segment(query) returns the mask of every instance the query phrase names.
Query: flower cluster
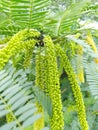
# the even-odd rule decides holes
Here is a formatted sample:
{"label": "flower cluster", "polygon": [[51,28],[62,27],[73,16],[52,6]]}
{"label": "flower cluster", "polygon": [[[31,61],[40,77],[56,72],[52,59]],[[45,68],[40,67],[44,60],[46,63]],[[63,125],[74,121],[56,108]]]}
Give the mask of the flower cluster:
{"label": "flower cluster", "polygon": [[96,47],[93,39],[91,35],[88,35],[86,38],[86,42],[91,46],[95,53],[96,51],[97,53],[97,48]]}
{"label": "flower cluster", "polygon": [[30,40],[26,42],[25,42],[24,46],[25,45],[24,49],[25,51],[25,55],[23,64],[24,68],[28,68],[30,65],[31,59],[33,55],[33,51],[35,46],[36,41],[33,39],[34,40]]}
{"label": "flower cluster", "polygon": [[42,107],[39,103],[36,103],[37,111],[35,114],[39,114],[40,113],[41,114],[41,118],[40,118],[34,122],[34,124],[33,129],[36,130],[42,130],[42,129],[44,126],[44,111]]}
{"label": "flower cluster", "polygon": [[76,77],[76,76],[70,63],[65,53],[60,46],[61,45],[57,45],[55,46],[56,52],[58,55],[62,60],[63,66],[68,76],[68,78],[70,82],[72,89],[76,104],[76,107],[78,115],[82,130],[89,130],[89,127],[86,119],[86,115],[85,108],[82,95],[80,88],[80,87],[77,82]]}
{"label": "flower cluster", "polygon": [[84,82],[84,72],[82,62],[83,64],[83,47],[81,45],[77,45],[77,57],[76,61],[77,60],[76,62],[77,66],[76,64],[77,68],[77,77],[79,82],[82,83]]}
{"label": "flower cluster", "polygon": [[[92,34],[88,34],[86,38],[86,42],[90,45],[93,50],[94,50],[95,54],[98,54],[98,52],[97,48],[93,39]],[[98,63],[98,59],[96,58],[94,58],[95,63]]]}
{"label": "flower cluster", "polygon": [[[36,56],[36,86],[42,88],[40,89],[44,90],[45,82],[45,77],[44,73],[45,67],[44,68],[45,63],[44,65],[45,60],[45,56],[41,55],[41,48],[38,48],[38,52]],[[34,130],[41,130],[44,126],[44,111],[42,105],[39,104],[39,103],[35,103],[38,105],[36,105],[38,109],[38,111],[37,112],[42,114],[42,117],[39,119],[34,123]]]}
{"label": "flower cluster", "polygon": [[33,49],[29,48],[31,49],[27,49],[25,53],[24,63],[23,64],[24,68],[28,68],[30,66],[30,62],[32,57],[32,53]]}
{"label": "flower cluster", "polygon": [[49,36],[45,36],[44,39],[45,53],[46,57],[47,71],[47,80],[46,87],[48,94],[50,97],[52,104],[52,116],[50,117],[50,121],[51,129],[54,130],[62,130],[64,125],[63,116],[62,108],[61,93],[60,89],[59,76],[57,66],[57,64],[55,50],[54,45],[50,37]]}
{"label": "flower cluster", "polygon": [[45,85],[45,78],[44,71],[46,70],[45,67],[45,63],[44,65],[45,61],[45,56],[41,55],[41,48],[36,56],[36,86],[40,87],[43,91],[45,86],[44,83]]}
{"label": "flower cluster", "polygon": [[[11,38],[11,39],[8,43],[6,47],[2,49],[0,49],[0,69],[2,69],[3,68],[5,64],[10,58],[11,57],[14,55],[15,55],[20,52],[25,48],[28,46],[32,46],[30,45],[34,44],[32,45],[36,44],[36,38],[35,40],[31,38],[35,38],[40,36],[40,33],[38,31],[34,30],[23,30],[19,32]],[[29,42],[27,41],[30,40]],[[31,44],[28,44],[29,43]]]}

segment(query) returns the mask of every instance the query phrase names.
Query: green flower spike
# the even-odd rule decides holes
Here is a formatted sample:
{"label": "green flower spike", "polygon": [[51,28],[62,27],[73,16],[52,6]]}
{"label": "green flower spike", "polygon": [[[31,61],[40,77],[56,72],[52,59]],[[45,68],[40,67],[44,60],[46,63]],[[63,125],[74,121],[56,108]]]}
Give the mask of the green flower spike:
{"label": "green flower spike", "polygon": [[45,36],[44,39],[45,55],[46,55],[47,71],[47,83],[46,85],[48,86],[46,86],[48,94],[50,97],[52,104],[52,116],[50,118],[50,122],[51,130],[62,130],[64,125],[63,116],[62,108],[61,93],[60,89],[59,76],[57,66],[57,64],[55,50],[54,45],[50,37],[49,36]]}
{"label": "green flower spike", "polygon": [[[45,84],[44,77],[44,68],[45,70],[44,65],[44,63],[45,59],[44,61],[45,57],[42,55],[41,54],[41,48],[37,48],[40,49],[37,51],[39,51],[36,56],[36,85],[38,88],[39,86],[41,90],[42,89],[43,92],[44,90],[44,82]],[[41,130],[44,126],[44,111],[42,105],[37,102],[36,101],[36,105],[38,109],[37,113],[39,113],[43,116],[37,120],[34,124],[34,130]]]}
{"label": "green flower spike", "polygon": [[76,107],[78,115],[82,130],[89,130],[89,127],[86,119],[86,115],[85,108],[82,95],[80,88],[80,85],[79,87],[78,83],[76,79],[76,76],[70,63],[65,53],[60,46],[61,45],[57,45],[55,46],[56,52],[60,57],[62,60],[63,66],[68,76],[68,78],[70,82],[72,89],[76,104]]}
{"label": "green flower spike", "polygon": [[11,38],[11,40],[7,43],[6,47],[5,47],[2,49],[0,49],[0,69],[2,69],[5,65],[6,61],[7,63],[10,58],[11,57],[16,54],[20,52],[28,46],[34,45],[33,46],[35,45],[37,40],[35,39],[34,41],[34,38],[36,38],[40,36],[40,33],[38,31],[31,29],[33,30],[23,30],[19,32]]}

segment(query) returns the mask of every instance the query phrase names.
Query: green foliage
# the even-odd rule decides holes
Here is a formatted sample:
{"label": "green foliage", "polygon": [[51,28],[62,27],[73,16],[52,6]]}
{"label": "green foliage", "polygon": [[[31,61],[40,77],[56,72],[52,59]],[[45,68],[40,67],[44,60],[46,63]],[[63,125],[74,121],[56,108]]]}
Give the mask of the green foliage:
{"label": "green foliage", "polygon": [[97,82],[98,76],[98,67],[96,63],[92,62],[90,64],[89,62],[86,66],[86,71],[87,81],[89,85],[90,90],[95,99],[98,100],[98,86],[97,88],[98,84],[98,80]]}
{"label": "green foliage", "polygon": [[48,115],[51,116],[52,116],[52,106],[50,97],[45,94],[44,91],[43,91],[38,87],[33,87],[34,93],[36,95],[36,99],[38,102],[38,103],[42,105],[45,111],[47,111]]}
{"label": "green foliage", "polygon": [[47,15],[47,10],[46,10],[50,3],[49,0],[32,0],[34,1],[30,0],[29,1],[27,0],[14,0],[10,1],[6,0],[4,0],[0,1],[0,3],[1,11],[0,9],[1,16],[0,33],[1,34],[8,34],[12,35],[16,33],[20,30],[24,29],[25,27],[31,29],[29,28],[34,28],[39,29],[43,27],[44,25],[43,21],[44,21]]}
{"label": "green foliage", "polygon": [[[55,26],[54,26],[50,24],[51,30],[53,29],[53,31],[56,31],[52,33],[55,34],[57,36],[61,34],[63,34],[67,33],[71,31],[73,31],[72,27],[75,26],[77,27],[73,29],[75,30],[78,26],[77,19],[79,18],[82,10],[86,5],[88,3],[86,2],[82,1],[84,2],[77,3],[73,5],[72,5],[68,8],[63,11],[57,13],[52,17],[57,18],[53,20],[56,21],[55,24]],[[51,28],[54,27],[55,27],[55,29]]]}
{"label": "green foliage", "polygon": [[[10,1],[6,0],[2,0],[0,3],[1,10],[1,20],[0,31],[0,35],[12,35],[16,33],[20,30],[27,28],[29,29],[31,28],[35,28],[54,36],[56,36],[68,34],[71,32],[75,33],[78,28],[79,28],[79,24],[78,19],[82,17],[81,13],[85,14],[88,11],[92,12],[96,7],[94,4],[92,8],[87,8],[89,7],[91,3],[90,0],[87,1],[77,2],[73,4],[73,2],[68,8],[64,7],[64,9],[60,9],[56,11],[53,8],[55,8],[55,5],[54,5],[52,9],[51,4],[53,3],[49,0],[28,0],[22,0],[18,1],[16,0]],[[64,6],[66,6],[65,4]]]}
{"label": "green foliage", "polygon": [[1,130],[6,129],[11,130],[13,128],[18,129],[22,129],[30,125],[40,117],[42,115],[34,115],[35,111],[36,113],[36,108],[34,104],[35,103],[33,97],[34,99],[34,95],[32,92],[32,95],[30,90],[32,87],[32,82],[28,82],[27,79],[25,72],[22,69],[16,72],[16,69],[9,66],[9,68],[4,70],[0,71],[0,104],[0,117],[2,117],[9,113],[12,113],[13,119],[14,119],[12,123],[6,124],[0,128]]}
{"label": "green foliage", "polygon": [[[13,61],[13,65],[15,68],[11,67],[8,63],[5,68],[0,71],[0,129],[3,130],[29,130],[33,129],[33,123],[42,115],[35,115],[36,110],[35,102],[37,102],[44,107],[45,115],[45,128],[42,130],[50,130],[49,122],[49,118],[53,116],[53,110],[55,105],[57,111],[60,106],[57,102],[53,103],[54,99],[58,98],[55,93],[57,91],[57,87],[54,92],[52,85],[51,93],[47,92],[43,89],[40,88],[40,85],[35,86],[35,81],[37,74],[35,71],[36,62],[35,64],[35,55],[38,56],[38,52],[40,49],[42,57],[47,55],[46,63],[47,62],[48,69],[44,68],[41,71],[42,75],[44,75],[44,69],[47,73],[49,75],[46,82],[43,77],[43,81],[42,88],[47,88],[47,83],[48,81],[48,89],[51,85],[49,84],[55,84],[55,77],[58,75],[60,79],[61,92],[63,108],[64,120],[65,124],[64,129],[69,130],[80,130],[81,128],[77,116],[76,112],[78,109],[78,114],[80,118],[86,114],[81,113],[81,95],[79,99],[79,93],[76,92],[81,88],[85,105],[87,115],[87,119],[89,126],[89,130],[98,130],[98,89],[97,85],[98,69],[98,65],[94,61],[95,58],[98,59],[98,54],[94,52],[90,46],[85,41],[85,36],[88,31],[80,25],[81,20],[86,20],[88,19],[97,21],[98,8],[98,4],[95,4],[94,1],[90,2],[90,0],[84,1],[76,0],[64,1],[60,0],[51,2],[50,0],[2,0],[0,3],[0,12],[1,16],[0,31],[0,66],[1,69],[7,63],[9,59]],[[77,76],[77,68],[79,69],[82,66],[85,71],[84,76],[86,81],[83,83],[78,82],[74,75],[72,70],[74,70]],[[64,56],[67,55],[68,59],[66,63],[64,59],[58,58],[56,62],[55,51],[55,47],[59,44],[64,51]],[[79,43],[83,48],[83,59],[77,67],[76,60],[82,58],[76,52],[77,46]],[[9,114],[13,117],[13,121],[7,124],[5,116]],[[45,34],[49,34],[51,36],[54,43],[50,44],[51,43],[49,39],[44,41]],[[97,43],[98,39],[97,31],[93,30],[92,33],[94,37],[95,42]],[[21,30],[26,29],[26,33],[21,36]],[[76,39],[77,32],[80,32],[80,37]],[[71,91],[71,85],[73,90],[78,86],[73,94]],[[56,69],[59,69],[59,74],[55,73]],[[32,28],[37,29],[33,34]],[[84,125],[85,123],[80,120],[81,124]],[[33,35],[36,31],[38,35]],[[75,108],[78,103],[79,108]],[[86,112],[82,108],[82,112]],[[88,129],[83,127],[83,130]],[[73,98],[74,93],[75,102]],[[42,65],[43,61],[41,61],[41,66]],[[4,56],[5,52],[7,54]],[[54,119],[54,124],[56,122]],[[10,37],[14,35],[14,37]],[[55,60],[55,64],[53,64]],[[59,119],[59,117],[55,119]],[[15,33],[20,32],[17,34]],[[72,47],[75,46],[75,48]]]}

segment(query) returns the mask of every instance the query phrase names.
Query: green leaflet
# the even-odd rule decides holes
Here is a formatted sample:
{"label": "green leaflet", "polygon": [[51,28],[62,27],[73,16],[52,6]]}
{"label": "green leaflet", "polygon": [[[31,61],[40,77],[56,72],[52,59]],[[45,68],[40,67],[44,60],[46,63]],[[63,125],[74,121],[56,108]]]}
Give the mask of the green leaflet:
{"label": "green leaflet", "polygon": [[[27,79],[26,75],[24,71],[25,70],[20,70],[16,72],[16,71],[13,67],[9,66],[8,69],[0,71],[0,117],[6,116],[6,114],[8,118],[6,119],[9,119],[9,117],[13,117],[12,118],[11,120],[6,120],[10,123],[5,124],[2,126],[0,126],[0,130],[11,130],[17,127],[17,129],[22,130],[23,130],[30,125],[31,125],[42,115],[36,114],[38,115],[34,115],[34,114],[37,110],[34,104],[33,97],[33,92],[31,96],[30,88],[31,90],[32,86],[32,82],[28,82]],[[14,118],[14,122],[13,120]],[[22,80],[19,80],[20,79]]]}

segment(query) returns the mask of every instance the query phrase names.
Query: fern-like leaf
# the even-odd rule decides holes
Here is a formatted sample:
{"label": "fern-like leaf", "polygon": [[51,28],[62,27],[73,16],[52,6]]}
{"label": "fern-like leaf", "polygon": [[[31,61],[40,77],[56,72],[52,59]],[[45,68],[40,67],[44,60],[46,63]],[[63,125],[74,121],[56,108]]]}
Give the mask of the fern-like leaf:
{"label": "fern-like leaf", "polygon": [[0,117],[2,117],[9,113],[11,113],[13,117],[13,122],[3,125],[5,126],[0,127],[0,130],[13,130],[11,129],[20,130],[20,129],[22,130],[28,126],[34,123],[41,115],[37,114],[36,116],[35,114],[36,110],[37,110],[35,105],[33,104],[35,103],[33,99],[34,99],[34,95],[32,94],[30,90],[32,87],[32,82],[28,82],[26,77],[26,73],[22,70],[16,71],[14,68],[10,67],[7,69],[0,71]]}
{"label": "fern-like leaf", "polygon": [[98,54],[94,52],[90,46],[91,45],[87,45],[89,44],[84,41],[85,40],[81,40],[78,38],[79,39],[75,38],[73,35],[69,35],[65,37],[69,38],[67,39],[74,41],[74,42],[79,44],[79,45],[83,46],[83,49],[84,53],[93,58],[98,58]]}
{"label": "fern-like leaf", "polygon": [[11,34],[15,33],[21,29],[21,30],[25,28],[25,27],[28,28],[39,28],[43,26],[44,26],[43,22],[45,19],[47,15],[48,10],[46,10],[47,8],[50,4],[49,0],[39,0],[41,1],[37,0],[16,0],[10,1],[6,0],[2,0],[1,2],[0,0],[1,14],[1,19],[2,19],[0,27],[0,34]]}
{"label": "fern-like leaf", "polygon": [[[77,24],[78,17],[79,19],[81,15],[84,8],[85,7],[87,6],[87,2],[89,1],[83,1],[81,2],[80,2],[73,4],[69,7],[66,9],[62,11],[58,11],[55,15],[55,12],[54,15],[53,15],[53,11],[51,15],[53,16],[51,19],[49,17],[49,22],[47,22],[46,26],[47,30],[51,29],[49,32],[51,31],[53,35],[54,34],[57,36],[64,34],[67,34],[72,31],[72,26],[76,26],[74,25]],[[74,31],[76,29],[75,27]]]}
{"label": "fern-like leaf", "polygon": [[98,65],[94,62],[93,61],[90,63],[84,62],[86,63],[85,66],[86,75],[88,84],[89,84],[89,88],[91,93],[97,101],[98,99]]}

